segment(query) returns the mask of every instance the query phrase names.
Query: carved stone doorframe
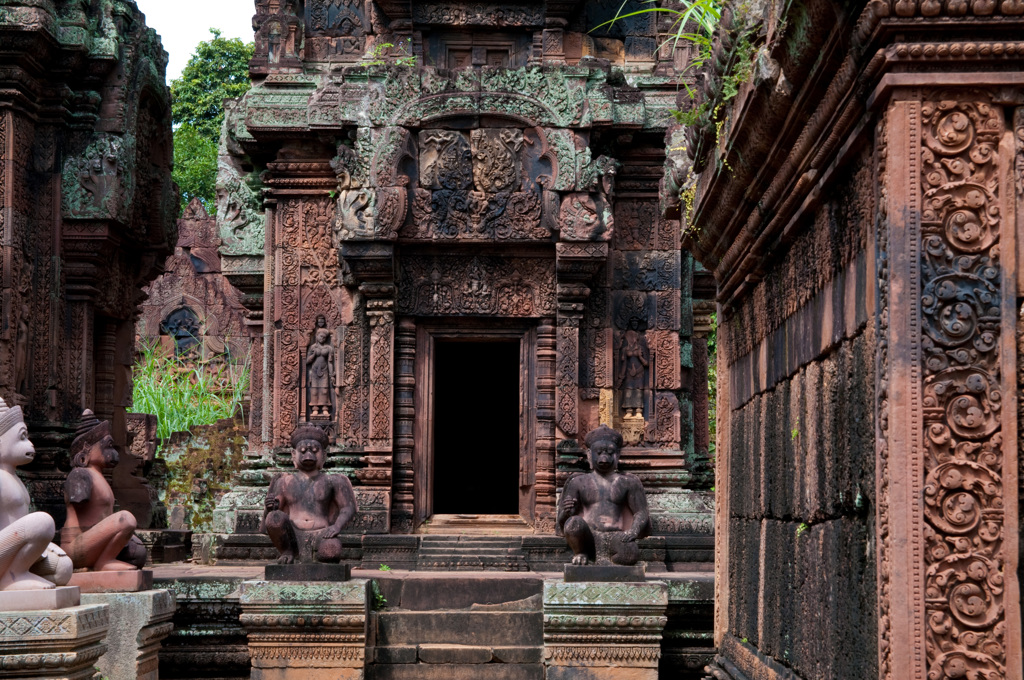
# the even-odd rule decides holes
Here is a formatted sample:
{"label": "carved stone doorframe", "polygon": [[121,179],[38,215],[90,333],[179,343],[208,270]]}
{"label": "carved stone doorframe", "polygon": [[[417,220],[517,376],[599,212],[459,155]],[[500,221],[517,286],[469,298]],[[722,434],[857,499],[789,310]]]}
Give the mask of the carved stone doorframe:
{"label": "carved stone doorframe", "polygon": [[520,442],[519,513],[525,522],[534,525],[538,498],[536,479],[538,449],[536,445],[539,418],[537,406],[538,367],[537,363],[537,326],[535,320],[510,321],[506,320],[464,320],[457,326],[435,321],[416,324],[414,412],[413,485],[414,526],[418,527],[433,515],[433,501],[434,437],[433,426],[436,342],[440,340],[484,341],[493,340],[518,340],[520,353],[519,390],[519,432]]}

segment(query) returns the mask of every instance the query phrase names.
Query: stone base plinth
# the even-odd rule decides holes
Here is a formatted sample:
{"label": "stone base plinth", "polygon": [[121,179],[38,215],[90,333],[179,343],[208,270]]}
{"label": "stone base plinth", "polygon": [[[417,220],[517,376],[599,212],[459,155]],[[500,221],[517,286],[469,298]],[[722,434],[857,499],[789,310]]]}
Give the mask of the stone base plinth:
{"label": "stone base plinth", "polygon": [[605,582],[568,583],[560,581],[545,581],[543,602],[546,679],[554,680],[657,680],[662,633],[667,622],[668,586],[665,582],[651,581],[641,583]]}
{"label": "stone base plinth", "polygon": [[78,606],[80,602],[80,589],[71,585],[43,590],[9,591],[0,592],[0,612],[6,612],[60,609]]}
{"label": "stone base plinth", "polygon": [[320,563],[299,563],[297,564],[270,564],[265,567],[265,579],[269,581],[310,582],[337,582],[346,581],[351,578],[351,565]]}
{"label": "stone base plinth", "polygon": [[241,621],[247,631],[252,669],[251,680],[362,680],[364,676],[367,604],[367,580],[353,580],[345,582],[315,582],[245,581],[240,585]]}
{"label": "stone base plinth", "polygon": [[642,582],[646,580],[645,566],[641,564],[629,566],[611,565],[583,565],[565,564],[564,569],[564,579],[567,583],[576,582]]}
{"label": "stone base plinth", "polygon": [[153,572],[149,570],[133,570],[131,571],[87,571],[77,572],[72,575],[69,585],[79,587],[82,593],[114,593],[137,592],[151,589],[153,582]]}
{"label": "stone base plinth", "polygon": [[173,629],[172,619],[176,605],[174,593],[168,590],[146,590],[138,592],[116,593],[83,593],[82,598],[84,604],[108,605],[110,613],[110,628],[107,638],[107,651],[96,664],[103,676],[113,679],[158,680],[158,653],[162,641]]}
{"label": "stone base plinth", "polygon": [[107,648],[105,641],[110,621],[109,608],[104,605],[89,604],[59,609],[0,612],[0,678],[26,680],[92,680],[95,675],[95,665]]}

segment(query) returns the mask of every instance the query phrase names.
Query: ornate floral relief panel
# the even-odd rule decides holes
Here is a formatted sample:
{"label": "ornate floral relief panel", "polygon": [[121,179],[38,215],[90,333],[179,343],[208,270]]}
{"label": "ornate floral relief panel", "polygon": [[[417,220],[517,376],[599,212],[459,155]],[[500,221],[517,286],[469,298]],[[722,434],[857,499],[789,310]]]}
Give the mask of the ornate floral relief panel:
{"label": "ornate floral relief panel", "polygon": [[[275,342],[275,392],[276,396],[275,445],[283,445],[306,409],[303,380],[305,352],[314,340],[313,333],[320,317],[324,318],[325,327],[330,333],[329,344],[337,351],[343,340],[343,324],[352,319],[350,297],[339,282],[338,255],[333,243],[334,204],[327,196],[320,198],[291,198],[284,200],[276,213],[277,227],[275,242],[277,253],[276,317],[281,323]],[[334,356],[335,381],[347,380],[346,365],[342,356]],[[348,410],[341,398],[331,408],[331,419],[337,423],[340,415]]]}
{"label": "ornate floral relief panel", "polygon": [[894,550],[880,559],[886,572],[880,581],[892,623],[879,631],[893,652],[882,657],[882,668],[892,677],[916,678],[1007,677],[1020,665],[1020,617],[1015,565],[1017,554],[1016,483],[1006,483],[1016,475],[1014,392],[1007,387],[1013,378],[1014,232],[1003,223],[1008,202],[1006,177],[1013,162],[1002,110],[983,93],[971,91],[931,91],[889,107],[888,166],[893,180],[888,188],[892,273],[889,349],[891,363],[888,401],[898,420],[888,422],[885,528],[894,538],[882,548]]}
{"label": "ornate floral relief panel", "polygon": [[453,256],[413,256],[400,258],[397,309],[399,314],[424,316],[477,315],[515,317],[538,317],[554,315],[556,311],[554,259],[526,258],[511,258],[491,255]]}

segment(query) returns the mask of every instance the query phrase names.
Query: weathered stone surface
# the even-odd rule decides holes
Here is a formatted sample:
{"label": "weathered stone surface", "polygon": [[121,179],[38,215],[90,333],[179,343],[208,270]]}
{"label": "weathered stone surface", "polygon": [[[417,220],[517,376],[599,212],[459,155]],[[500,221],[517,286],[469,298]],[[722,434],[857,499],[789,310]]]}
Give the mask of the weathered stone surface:
{"label": "weathered stone surface", "polygon": [[61,609],[79,606],[81,590],[76,586],[64,586],[41,590],[22,591],[14,590],[0,592],[0,612],[6,612]]}
{"label": "weathered stone surface", "polygon": [[41,444],[36,460],[24,471],[38,509],[52,514],[58,527],[63,524],[64,508],[57,460],[65,456],[76,418],[85,405],[112,422],[112,435],[119,448],[128,445],[124,411],[130,404],[134,320],[142,286],[157,276],[177,237],[174,221],[178,200],[171,181],[172,149],[170,98],[165,78],[166,54],[135,4],[92,1],[70,5],[52,0],[6,2],[0,21],[0,40],[7,48],[0,60],[3,73],[0,122],[0,211],[3,223],[4,330],[0,342],[0,394],[24,407],[33,438]]}
{"label": "weathered stone surface", "polygon": [[640,564],[631,566],[609,565],[584,565],[566,564],[564,568],[564,578],[567,583],[584,582],[640,582],[647,580],[644,565]]}
{"label": "weathered stone surface", "polygon": [[[556,676],[562,678],[586,677],[615,679],[629,677],[657,680],[662,632],[667,624],[668,584],[652,580],[644,583],[569,583],[547,580],[544,591],[544,651],[548,677]],[[628,622],[628,629],[619,622]]]}
{"label": "weathered stone surface", "polygon": [[351,566],[339,564],[309,563],[307,564],[270,564],[265,567],[265,579],[269,581],[310,582],[325,582],[346,581],[351,578]]}
{"label": "weathered stone surface", "polygon": [[340,583],[245,581],[240,585],[241,621],[247,631],[254,678],[265,680],[297,680],[301,678],[327,678],[362,679],[365,664],[367,600],[368,581],[352,580]]}
{"label": "weathered stone surface", "polygon": [[[156,586],[172,591],[176,595],[177,611],[173,618],[174,629],[164,642],[159,655],[161,679],[194,680],[198,677],[213,677],[242,678],[250,675],[250,657],[245,629],[238,620],[242,612],[238,597],[238,590],[243,577],[228,578],[209,575],[181,575],[168,579],[157,579]],[[254,578],[258,577],[260,568],[250,568]]]}
{"label": "weathered stone surface", "polygon": [[420,612],[394,612],[385,610],[376,613],[377,645],[432,644],[478,645],[491,640],[504,640],[506,644],[522,646],[538,645],[542,644],[541,612],[452,612],[442,611]]}
{"label": "weathered stone surface", "polygon": [[82,571],[73,574],[69,585],[78,587],[82,593],[125,593],[151,590],[153,582],[153,572],[147,569],[130,571],[111,572]]}
{"label": "weathered stone surface", "polygon": [[539,664],[497,663],[460,665],[452,664],[407,664],[376,666],[368,668],[367,677],[372,680],[545,680],[545,667]]}
{"label": "weathered stone surface", "polygon": [[37,610],[16,612],[0,611],[0,647],[3,651],[2,668],[5,676],[22,680],[46,680],[54,677],[70,680],[91,680],[95,675],[95,663],[108,649],[105,639],[110,623],[109,608],[105,605],[83,605],[53,610]]}
{"label": "weathered stone surface", "polygon": [[163,640],[173,629],[172,619],[176,609],[175,594],[168,590],[146,590],[141,592],[123,593],[85,593],[82,598],[84,605],[108,605],[110,614],[110,628],[106,638],[107,650],[95,664],[106,677],[145,680],[157,680],[159,673],[158,653]]}
{"label": "weathered stone surface", "polygon": [[491,662],[493,655],[491,648],[478,646],[432,643],[418,644],[418,661],[428,664],[485,664]]}

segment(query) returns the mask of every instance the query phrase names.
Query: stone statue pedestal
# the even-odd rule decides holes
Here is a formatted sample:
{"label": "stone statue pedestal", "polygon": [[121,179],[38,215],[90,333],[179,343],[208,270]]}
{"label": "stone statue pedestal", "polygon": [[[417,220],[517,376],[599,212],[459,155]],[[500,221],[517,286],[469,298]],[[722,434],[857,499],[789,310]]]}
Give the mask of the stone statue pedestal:
{"label": "stone statue pedestal", "polygon": [[368,581],[358,579],[340,583],[317,582],[246,581],[240,584],[241,622],[247,630],[252,669],[251,680],[360,680],[364,678]]}
{"label": "stone statue pedestal", "polygon": [[64,586],[44,590],[24,591],[0,591],[0,612],[61,609],[78,606],[80,602],[80,591],[78,587]]}
{"label": "stone statue pedestal", "polygon": [[153,584],[153,572],[149,570],[136,570],[132,571],[84,571],[73,573],[69,585],[79,587],[82,593],[120,593],[137,592],[151,589]]}
{"label": "stone statue pedestal", "polygon": [[657,680],[662,633],[667,622],[668,585],[660,580],[641,583],[597,582],[568,583],[550,580],[545,582],[543,600],[546,680]]}
{"label": "stone statue pedestal", "polygon": [[583,565],[565,564],[564,569],[564,580],[568,583],[603,582],[642,582],[646,580],[645,566],[641,564],[628,566],[614,565]]}
{"label": "stone statue pedestal", "polygon": [[108,648],[105,642],[110,620],[109,608],[101,604],[88,604],[58,609],[15,611],[0,611],[0,647],[1,653],[0,674],[4,679],[30,680],[94,680],[96,662]]}
{"label": "stone statue pedestal", "polygon": [[321,563],[294,563],[292,564],[270,564],[265,567],[265,580],[270,581],[301,582],[341,582],[351,580],[351,566],[343,564]]}
{"label": "stone statue pedestal", "polygon": [[[175,594],[169,590],[150,590],[136,592],[101,592],[83,593],[82,598],[83,604],[105,606],[110,612],[110,627],[106,641],[107,651],[95,664],[100,670],[102,676],[112,679],[158,680],[158,653],[161,643],[173,630],[172,618],[176,609]],[[152,582],[152,572],[148,572],[150,583]]]}

